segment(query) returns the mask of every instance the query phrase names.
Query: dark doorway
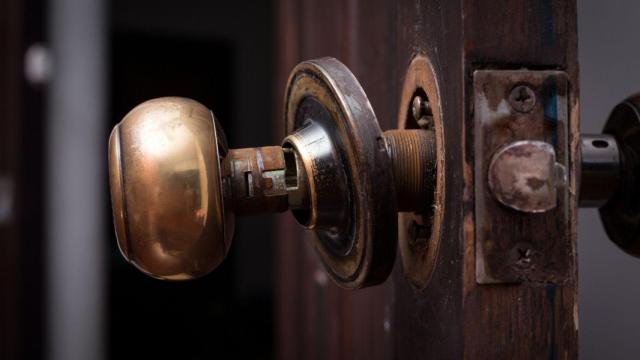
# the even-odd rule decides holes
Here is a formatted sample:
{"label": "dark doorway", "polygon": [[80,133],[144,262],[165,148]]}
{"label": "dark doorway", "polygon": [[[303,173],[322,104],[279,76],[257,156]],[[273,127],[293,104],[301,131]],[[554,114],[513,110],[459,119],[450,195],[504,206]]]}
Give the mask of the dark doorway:
{"label": "dark doorway", "polygon": [[[111,127],[136,105],[148,99],[164,96],[190,97],[211,108],[222,125],[232,145],[238,147],[237,137],[262,144],[270,142],[272,125],[271,96],[255,99],[250,106],[260,109],[260,117],[246,116],[251,113],[240,107],[246,88],[270,94],[271,86],[271,4],[263,1],[241,6],[200,1],[174,2],[169,1],[139,2],[116,1],[112,10],[111,65]],[[227,258],[219,268],[203,278],[188,282],[164,282],[147,277],[126,262],[118,252],[112,227],[109,208],[108,233],[109,263],[109,358],[202,359],[239,357],[272,358],[273,338],[272,264],[271,259],[272,234],[269,219],[250,219],[238,224],[233,245]],[[252,51],[260,58],[248,67],[242,63]],[[242,25],[235,21],[242,12],[249,21]]]}

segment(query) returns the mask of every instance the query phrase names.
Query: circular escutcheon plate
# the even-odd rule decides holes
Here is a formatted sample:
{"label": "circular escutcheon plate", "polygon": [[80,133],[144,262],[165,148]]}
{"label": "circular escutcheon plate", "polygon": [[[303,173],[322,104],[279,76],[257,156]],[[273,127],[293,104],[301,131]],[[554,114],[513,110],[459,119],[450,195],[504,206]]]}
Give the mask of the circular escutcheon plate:
{"label": "circular escutcheon plate", "polygon": [[310,215],[296,216],[298,221],[313,231],[315,248],[323,264],[334,281],[344,288],[360,288],[375,285],[384,281],[392,271],[396,250],[397,224],[395,192],[392,180],[391,166],[383,136],[372,108],[361,86],[347,67],[334,58],[323,58],[304,62],[295,67],[290,76],[285,97],[286,146],[294,146],[301,156],[308,176],[311,201]]}
{"label": "circular escutcheon plate", "polygon": [[[438,84],[436,74],[432,65],[428,58],[422,55],[417,55],[412,60],[406,73],[402,91],[398,116],[398,129],[416,129],[420,127],[410,112],[412,101],[416,96],[420,96],[429,102],[433,117],[432,131],[434,132],[436,159],[436,168],[434,193],[423,199],[428,205],[425,213],[401,212],[398,217],[399,225],[398,245],[406,278],[415,289],[422,290],[426,288],[436,268],[440,246],[445,210],[445,166],[444,123],[442,119]],[[421,228],[427,235],[427,239],[414,240],[415,228]]]}

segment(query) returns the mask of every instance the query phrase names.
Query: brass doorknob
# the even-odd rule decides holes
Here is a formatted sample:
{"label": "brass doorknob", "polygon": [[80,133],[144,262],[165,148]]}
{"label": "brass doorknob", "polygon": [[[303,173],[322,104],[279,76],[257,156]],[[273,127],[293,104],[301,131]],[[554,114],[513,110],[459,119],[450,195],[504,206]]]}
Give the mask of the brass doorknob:
{"label": "brass doorknob", "polygon": [[145,273],[161,279],[178,280],[197,278],[213,270],[226,257],[233,235],[234,217],[291,210],[298,223],[314,232],[315,247],[331,278],[343,287],[356,288],[377,284],[385,280],[391,271],[396,251],[397,211],[419,211],[428,206],[433,193],[435,166],[433,132],[428,130],[392,130],[383,134],[364,91],[351,72],[340,62],[330,57],[301,63],[292,72],[287,86],[285,106],[286,137],[281,145],[230,150],[212,112],[196,101],[174,97],[154,99],[138,105],[113,129],[109,142],[109,173],[114,220],[119,247],[125,258]]}

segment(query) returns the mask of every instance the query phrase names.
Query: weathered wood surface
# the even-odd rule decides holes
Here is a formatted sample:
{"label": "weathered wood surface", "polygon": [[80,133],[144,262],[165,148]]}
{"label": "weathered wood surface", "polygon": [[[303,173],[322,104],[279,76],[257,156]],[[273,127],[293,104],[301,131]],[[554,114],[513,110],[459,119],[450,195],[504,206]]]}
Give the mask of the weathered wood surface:
{"label": "weathered wood surface", "polygon": [[[282,115],[282,92],[290,69],[301,60],[333,55],[351,68],[367,93],[383,129],[395,128],[403,76],[412,57],[418,53],[426,54],[435,66],[441,92],[447,162],[443,228],[438,260],[432,279],[423,291],[415,291],[405,279],[399,258],[391,277],[381,286],[353,292],[340,289],[328,281],[310,243],[289,217],[283,216],[278,234],[277,283],[277,358],[288,359],[401,359],[428,358],[439,359],[462,358],[576,358],[577,352],[576,263],[569,264],[573,275],[564,285],[477,285],[475,277],[475,263],[472,128],[472,70],[479,68],[508,68],[561,69],[569,74],[572,94],[570,101],[570,184],[575,189],[578,75],[575,1],[528,0],[392,1],[379,0],[325,1],[280,0],[277,11],[279,53],[277,75],[274,91],[279,120]],[[545,229],[550,237],[569,242],[575,250],[575,207],[570,208],[570,224],[554,229]]]}

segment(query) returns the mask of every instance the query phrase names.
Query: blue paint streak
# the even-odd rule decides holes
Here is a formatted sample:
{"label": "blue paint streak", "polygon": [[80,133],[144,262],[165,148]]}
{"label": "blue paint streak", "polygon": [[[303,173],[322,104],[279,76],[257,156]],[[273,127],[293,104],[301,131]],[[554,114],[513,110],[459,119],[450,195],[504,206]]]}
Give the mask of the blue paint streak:
{"label": "blue paint streak", "polygon": [[557,148],[558,137],[557,133],[558,115],[558,109],[557,88],[555,82],[551,82],[546,85],[543,94],[545,129],[545,136],[554,147]]}

